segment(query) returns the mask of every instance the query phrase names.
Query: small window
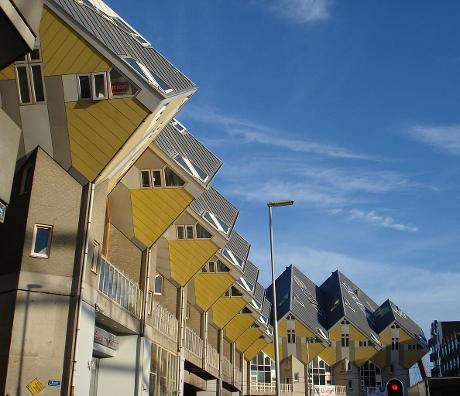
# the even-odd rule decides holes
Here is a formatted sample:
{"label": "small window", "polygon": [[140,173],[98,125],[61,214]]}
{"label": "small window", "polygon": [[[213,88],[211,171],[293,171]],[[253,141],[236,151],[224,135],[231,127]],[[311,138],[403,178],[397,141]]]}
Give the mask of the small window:
{"label": "small window", "polygon": [[194,239],[194,229],[193,225],[187,225],[186,228],[186,239]]}
{"label": "small window", "polygon": [[32,85],[35,102],[43,102],[45,101],[45,97],[43,79],[42,66],[39,64],[32,64],[31,66],[32,78],[33,84]]}
{"label": "small window", "polygon": [[217,260],[217,266],[216,268],[217,272],[221,273],[225,272],[229,272],[231,270],[226,266],[219,260]]}
{"label": "small window", "polygon": [[196,235],[197,239],[208,239],[212,238],[212,234],[205,229],[204,227],[199,224],[197,224],[196,227]]}
{"label": "small window", "polygon": [[349,335],[347,334],[342,334],[341,341],[341,346],[344,347],[349,347]]}
{"label": "small window", "polygon": [[151,175],[149,170],[142,170],[140,171],[141,181],[141,188],[151,188]]}
{"label": "small window", "polygon": [[91,80],[89,75],[80,75],[78,76],[79,90],[79,99],[82,100],[90,100],[92,99],[91,88]]}
{"label": "small window", "polygon": [[31,163],[30,163],[25,166],[25,167],[22,172],[21,180],[20,185],[20,189],[19,194],[21,195],[30,192],[31,188],[32,188],[33,176],[33,167]]}
{"label": "small window", "polygon": [[16,66],[18,86],[19,92],[19,99],[21,104],[26,104],[31,103],[31,98],[28,79],[27,68],[26,66]]}
{"label": "small window", "polygon": [[93,74],[92,76],[93,90],[93,99],[96,100],[100,100],[107,99],[108,97],[107,90],[107,86],[106,73],[101,73],[97,74]]}
{"label": "small window", "polygon": [[215,263],[214,261],[210,261],[208,264],[209,272],[215,273],[216,271]]}
{"label": "small window", "polygon": [[186,183],[169,168],[165,166],[164,172],[165,178],[165,182],[166,186],[171,187],[180,187],[184,185]]}
{"label": "small window", "polygon": [[153,302],[154,298],[153,297],[154,295],[152,291],[148,291],[147,311],[147,313],[150,317],[152,315],[153,309]]}
{"label": "small window", "polygon": [[115,68],[112,68],[109,73],[111,93],[111,97],[119,97],[132,96],[136,94],[138,90],[136,86],[132,84],[130,80]]}
{"label": "small window", "polygon": [[37,225],[36,223],[34,230],[31,255],[35,257],[48,258],[50,253],[50,249],[52,233],[53,227],[48,225]]}
{"label": "small window", "polygon": [[185,230],[183,225],[179,225],[177,226],[176,227],[176,231],[177,239],[183,240],[184,238],[185,240]]}
{"label": "small window", "polygon": [[287,342],[290,344],[294,344],[296,343],[296,339],[295,330],[291,329],[288,329],[287,332]]}
{"label": "small window", "polygon": [[40,50],[36,42],[34,50],[16,62],[17,86],[18,86],[19,98],[21,104],[32,104],[45,102],[45,93],[43,76]]}
{"label": "small window", "polygon": [[348,380],[348,388],[349,390],[353,390],[353,384],[352,380]]}
{"label": "small window", "polygon": [[159,188],[157,187],[162,187],[162,183],[161,170],[152,170],[152,175],[153,187]]}
{"label": "small window", "polygon": [[98,265],[100,254],[100,245],[97,241],[93,241],[92,248],[91,268],[91,271],[95,273],[99,272],[98,271]]}
{"label": "small window", "polygon": [[163,277],[159,274],[158,273],[155,277],[154,294],[157,295],[162,295],[163,293],[163,289],[164,281]]}

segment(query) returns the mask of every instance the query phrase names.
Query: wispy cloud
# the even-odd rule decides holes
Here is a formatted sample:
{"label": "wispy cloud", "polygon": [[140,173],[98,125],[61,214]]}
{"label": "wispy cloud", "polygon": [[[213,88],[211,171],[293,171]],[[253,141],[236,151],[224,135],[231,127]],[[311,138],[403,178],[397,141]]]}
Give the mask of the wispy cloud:
{"label": "wispy cloud", "polygon": [[[236,141],[235,138],[239,138],[237,143],[242,143],[241,139],[246,143],[254,143],[276,147],[294,152],[314,154],[336,158],[377,161],[378,159],[374,157],[356,152],[337,146],[314,141],[306,139],[299,139],[294,137],[283,131],[279,131],[258,123],[242,118],[234,117],[225,115],[210,109],[193,107],[195,108],[187,108],[183,113],[185,117],[198,122],[203,123],[216,125],[223,129],[230,139],[225,141],[227,145]],[[220,144],[224,141],[219,138]]]}
{"label": "wispy cloud", "polygon": [[409,133],[412,138],[418,141],[436,148],[444,150],[455,155],[460,155],[460,124],[447,126],[435,126],[417,125],[410,128]]}
{"label": "wispy cloud", "polygon": [[349,214],[351,219],[356,219],[364,221],[370,224],[399,231],[410,232],[419,232],[418,228],[411,225],[396,222],[392,217],[386,216],[382,216],[373,211],[366,212],[361,210],[355,209],[350,209]]}
{"label": "wispy cloud", "polygon": [[[303,246],[295,246],[289,245],[281,245],[278,249],[278,255],[283,261],[279,266],[294,264],[318,285],[325,281],[332,271],[339,270],[343,272],[379,304],[390,298],[428,332],[430,322],[434,319],[452,320],[457,316],[458,285],[460,281],[460,272],[442,272],[424,268],[365,260],[332,251],[320,250]],[[262,264],[269,261],[265,252],[252,252],[253,260],[263,268]],[[268,273],[261,272],[261,278],[266,286],[269,282]]]}
{"label": "wispy cloud", "polygon": [[332,2],[331,0],[264,0],[263,3],[267,5],[271,12],[292,22],[301,24],[319,22],[327,20],[330,18],[330,9]]}

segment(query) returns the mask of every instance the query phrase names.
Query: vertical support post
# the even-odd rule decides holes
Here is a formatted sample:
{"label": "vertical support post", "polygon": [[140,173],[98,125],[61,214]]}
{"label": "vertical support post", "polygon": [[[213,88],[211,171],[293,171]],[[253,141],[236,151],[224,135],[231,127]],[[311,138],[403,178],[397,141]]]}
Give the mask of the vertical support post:
{"label": "vertical support post", "polygon": [[203,341],[203,347],[202,366],[205,370],[206,368],[207,363],[208,345],[208,312],[204,312],[201,317],[201,337]]}
{"label": "vertical support post", "polygon": [[273,237],[272,214],[272,206],[268,205],[269,213],[269,222],[270,244],[271,267],[272,275],[272,307],[273,317],[274,339],[275,364],[276,384],[276,395],[279,396],[280,394],[280,374],[279,357],[278,334],[277,309],[277,303],[276,284],[275,271],[274,246]]}
{"label": "vertical support post", "polygon": [[224,334],[222,329],[218,329],[218,343],[219,363],[219,377],[217,383],[217,396],[221,396],[223,393],[222,385],[223,387],[222,380],[223,375],[222,370],[222,362],[223,350]]}
{"label": "vertical support post", "polygon": [[236,385],[236,346],[235,342],[232,342],[230,351],[231,355],[230,355],[232,366],[232,381],[233,385]]}
{"label": "vertical support post", "polygon": [[185,359],[184,345],[185,341],[185,334],[187,311],[187,286],[180,286],[177,291],[177,308],[176,313],[179,327],[178,330],[177,342],[178,348],[178,356],[179,360],[178,369],[178,395],[180,396],[184,395]]}

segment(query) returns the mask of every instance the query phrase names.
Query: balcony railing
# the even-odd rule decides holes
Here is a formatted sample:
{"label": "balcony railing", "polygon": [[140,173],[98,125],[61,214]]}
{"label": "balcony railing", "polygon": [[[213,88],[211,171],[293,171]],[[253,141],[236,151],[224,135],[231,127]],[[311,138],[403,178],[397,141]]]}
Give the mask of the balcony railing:
{"label": "balcony railing", "polygon": [[315,390],[314,394],[317,395],[328,395],[332,396],[341,395],[346,395],[347,393],[347,387],[345,386],[325,385],[316,385],[314,386]]}
{"label": "balcony railing", "polygon": [[176,341],[178,332],[178,322],[177,318],[158,302],[154,302],[154,305],[152,315],[152,327],[160,333],[172,341]]}
{"label": "balcony railing", "polygon": [[111,264],[105,258],[101,257],[100,261],[99,282],[99,291],[128,311],[140,319],[142,312],[142,292],[136,282],[130,279]]}
{"label": "balcony railing", "polygon": [[233,366],[229,359],[227,357],[223,356],[221,362],[222,367],[221,368],[223,378],[225,382],[231,383],[233,379]]}
{"label": "balcony railing", "polygon": [[219,369],[219,354],[217,350],[212,346],[208,343],[207,346],[206,360],[206,364],[212,368],[218,371]]}
{"label": "balcony railing", "polygon": [[[251,385],[251,391],[256,393],[269,394],[275,394],[276,390],[276,386],[275,383],[264,383],[252,382]],[[282,383],[280,385],[280,389],[281,393],[293,393],[293,388],[292,384]]]}
{"label": "balcony railing", "polygon": [[185,333],[185,347],[187,350],[189,352],[197,358],[202,360],[203,354],[203,341],[197,333],[190,328],[186,326]]}

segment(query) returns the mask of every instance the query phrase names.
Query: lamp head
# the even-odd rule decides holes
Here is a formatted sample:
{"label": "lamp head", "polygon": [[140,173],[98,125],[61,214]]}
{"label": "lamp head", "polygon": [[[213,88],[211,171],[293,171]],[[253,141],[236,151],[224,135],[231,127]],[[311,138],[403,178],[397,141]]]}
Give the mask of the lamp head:
{"label": "lamp head", "polygon": [[278,207],[285,206],[289,206],[294,204],[294,201],[292,200],[286,200],[282,201],[275,201],[269,202],[268,201],[267,206],[272,207]]}

